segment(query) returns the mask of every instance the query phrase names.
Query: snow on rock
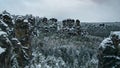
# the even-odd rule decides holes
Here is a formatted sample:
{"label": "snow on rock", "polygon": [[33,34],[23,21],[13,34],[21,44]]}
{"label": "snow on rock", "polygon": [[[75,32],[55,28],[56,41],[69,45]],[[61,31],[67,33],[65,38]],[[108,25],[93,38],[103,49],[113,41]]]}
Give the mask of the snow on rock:
{"label": "snow on rock", "polygon": [[111,38],[111,35],[117,35],[120,40],[120,31],[111,31],[110,36]]}
{"label": "snow on rock", "polygon": [[1,20],[0,21],[4,26],[8,27],[8,25],[4,22]]}
{"label": "snow on rock", "polygon": [[104,58],[114,58],[118,60],[120,60],[120,57],[118,56],[116,56],[112,55],[114,56],[111,55],[109,56],[104,56]]}
{"label": "snow on rock", "polygon": [[26,20],[25,18],[24,22],[28,22],[27,18]]}
{"label": "snow on rock", "polygon": [[12,40],[19,40],[16,38],[12,38]]}
{"label": "snow on rock", "polygon": [[100,47],[105,48],[107,45],[104,44],[111,43],[112,43],[112,40],[109,38],[107,38],[103,40],[99,47],[100,49]]}
{"label": "snow on rock", "polygon": [[[99,47],[99,48],[102,47],[103,49],[107,46],[109,46],[111,45],[107,45],[105,44],[112,43],[113,43],[111,39],[112,38],[112,34],[113,35],[119,36],[118,37],[120,40],[120,31],[111,31],[110,36],[102,41],[102,42]],[[114,46],[112,46],[110,47],[114,48]],[[120,45],[120,44],[119,43],[119,45]]]}
{"label": "snow on rock", "polygon": [[5,52],[6,49],[5,48],[1,48],[0,46],[0,53],[1,55],[4,51]]}
{"label": "snow on rock", "polygon": [[0,36],[3,35],[7,35],[7,33],[3,31],[0,31]]}
{"label": "snow on rock", "polygon": [[[3,35],[7,35],[7,33],[3,31],[0,31],[0,36]],[[0,46],[0,54],[4,52],[6,49],[5,48],[1,48]]]}
{"label": "snow on rock", "polygon": [[18,40],[17,38],[13,38],[11,39],[19,43],[16,44],[22,45],[21,44]]}

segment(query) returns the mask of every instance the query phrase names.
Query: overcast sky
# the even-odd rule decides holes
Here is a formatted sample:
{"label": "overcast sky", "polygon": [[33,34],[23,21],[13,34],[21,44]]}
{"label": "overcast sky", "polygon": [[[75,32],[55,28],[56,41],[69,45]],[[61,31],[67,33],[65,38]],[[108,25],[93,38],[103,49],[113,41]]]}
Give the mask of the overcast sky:
{"label": "overcast sky", "polygon": [[92,22],[101,21],[99,22],[103,21],[101,22],[110,21],[108,22],[120,21],[120,0],[0,0],[0,12],[4,10],[6,10],[12,14],[20,14],[18,15],[33,14],[35,16],[37,16],[44,17],[44,16],[48,18],[54,17],[60,20],[68,18],[79,19],[82,21]]}

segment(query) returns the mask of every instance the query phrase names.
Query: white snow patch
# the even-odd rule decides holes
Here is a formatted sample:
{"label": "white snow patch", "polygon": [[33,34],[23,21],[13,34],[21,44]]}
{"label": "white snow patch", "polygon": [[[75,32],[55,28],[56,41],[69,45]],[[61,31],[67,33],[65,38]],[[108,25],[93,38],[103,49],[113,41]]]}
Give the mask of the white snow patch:
{"label": "white snow patch", "polygon": [[28,22],[29,21],[25,19],[24,22]]}
{"label": "white snow patch", "polygon": [[111,39],[109,38],[107,38],[103,40],[99,47],[100,49],[100,47],[104,48],[108,45],[104,45],[108,43],[113,43]]}
{"label": "white snow patch", "polygon": [[3,35],[5,35],[6,34],[7,36],[7,33],[3,31],[0,31],[0,36]]}
{"label": "white snow patch", "polygon": [[1,48],[0,46],[0,53],[1,55],[4,51],[5,52],[6,49],[5,48]]}
{"label": "white snow patch", "polygon": [[0,20],[3,25],[7,27],[9,26],[6,24],[6,23],[1,20]]}
{"label": "white snow patch", "polygon": [[12,38],[12,40],[19,40],[16,38]]}
{"label": "white snow patch", "polygon": [[114,58],[120,60],[120,57],[118,56],[113,56],[115,55],[111,56],[113,55],[109,56],[103,56],[106,58]]}

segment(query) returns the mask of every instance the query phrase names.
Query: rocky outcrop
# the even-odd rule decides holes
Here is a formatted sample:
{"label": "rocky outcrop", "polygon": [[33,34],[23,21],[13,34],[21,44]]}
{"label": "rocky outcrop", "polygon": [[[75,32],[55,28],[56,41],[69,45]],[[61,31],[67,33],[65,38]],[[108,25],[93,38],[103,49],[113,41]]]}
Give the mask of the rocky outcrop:
{"label": "rocky outcrop", "polygon": [[99,63],[98,68],[120,68],[120,31],[115,31],[111,32],[111,33],[110,37],[107,38],[103,40],[99,47],[98,57],[99,61]]}
{"label": "rocky outcrop", "polygon": [[[3,50],[4,49],[6,50],[0,54],[0,64],[1,68],[8,68],[17,67],[17,68],[19,67],[24,68],[29,62],[31,55],[32,52],[31,51],[30,46],[31,48],[30,41],[30,36],[31,34],[29,28],[31,27],[27,25],[30,23],[25,21],[26,20],[22,21],[20,20],[22,19],[16,20],[18,21],[13,20],[12,15],[11,16],[8,12],[4,11],[1,15],[0,24],[0,46]],[[22,18],[24,19],[23,16]]]}
{"label": "rocky outcrop", "polygon": [[[80,21],[79,20],[69,19],[65,20],[65,22],[61,22],[61,24],[59,24],[58,20],[54,18],[48,19],[45,17],[41,18],[32,16],[32,15],[21,16],[19,15],[12,15],[9,13],[5,11],[3,11],[1,15],[0,13],[0,50],[0,67],[3,68],[15,68],[13,67],[20,68],[24,68],[25,66],[29,66],[31,60],[33,55],[32,54],[33,48],[31,48],[36,46],[31,44],[33,39],[32,38],[36,37],[40,37],[40,35],[44,35],[46,36],[52,34],[58,34],[73,35],[80,35],[81,33]],[[42,46],[39,46],[40,50],[41,50]],[[62,27],[58,29],[59,26],[63,26]],[[38,40],[40,40],[39,38]],[[64,49],[63,47],[62,49]]]}

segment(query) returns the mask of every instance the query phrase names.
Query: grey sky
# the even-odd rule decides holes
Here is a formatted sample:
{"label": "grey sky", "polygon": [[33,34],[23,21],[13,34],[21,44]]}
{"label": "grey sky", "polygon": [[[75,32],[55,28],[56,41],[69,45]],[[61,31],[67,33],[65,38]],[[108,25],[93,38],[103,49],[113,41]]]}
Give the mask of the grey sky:
{"label": "grey sky", "polygon": [[11,13],[14,14],[18,14],[22,15],[29,14],[34,14],[32,15],[37,16],[44,17],[44,16],[49,18],[54,17],[60,20],[68,18],[80,19],[82,21],[86,21],[90,22],[95,21],[93,22],[98,21],[108,21],[112,22],[116,21],[120,21],[120,0],[0,0],[0,12],[4,10],[6,10]]}

